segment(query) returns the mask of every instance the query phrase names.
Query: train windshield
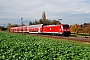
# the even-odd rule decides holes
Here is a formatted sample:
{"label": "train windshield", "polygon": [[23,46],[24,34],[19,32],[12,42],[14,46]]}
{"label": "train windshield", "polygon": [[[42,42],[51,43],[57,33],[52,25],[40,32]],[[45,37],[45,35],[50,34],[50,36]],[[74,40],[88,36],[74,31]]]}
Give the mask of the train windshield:
{"label": "train windshield", "polygon": [[69,28],[69,25],[63,25],[63,28]]}

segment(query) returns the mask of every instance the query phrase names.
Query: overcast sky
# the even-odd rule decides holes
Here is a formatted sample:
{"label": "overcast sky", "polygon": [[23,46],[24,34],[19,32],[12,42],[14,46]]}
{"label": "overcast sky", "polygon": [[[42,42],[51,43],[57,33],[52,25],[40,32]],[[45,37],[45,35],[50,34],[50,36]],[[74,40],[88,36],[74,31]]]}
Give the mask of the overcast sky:
{"label": "overcast sky", "polygon": [[16,23],[20,24],[20,19],[22,16],[24,21],[28,20],[28,21],[24,23],[27,24],[28,24],[29,21],[38,20],[42,17],[42,13],[44,10],[47,18],[48,19],[52,20],[57,19],[63,19],[61,22],[61,23],[66,24],[71,24],[78,23],[76,24],[90,23],[90,0],[0,0],[0,24],[9,24],[7,23],[18,24]]}

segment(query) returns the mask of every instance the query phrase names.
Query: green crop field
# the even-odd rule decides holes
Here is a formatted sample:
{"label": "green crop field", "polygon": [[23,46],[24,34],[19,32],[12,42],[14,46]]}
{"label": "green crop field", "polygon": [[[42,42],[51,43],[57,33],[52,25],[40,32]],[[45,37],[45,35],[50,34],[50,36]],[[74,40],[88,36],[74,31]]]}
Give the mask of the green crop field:
{"label": "green crop field", "polygon": [[0,32],[0,60],[90,60],[90,46],[88,45],[81,44],[79,43],[75,43],[68,41],[59,40],[47,38],[43,38],[36,36],[27,36],[19,34],[14,34],[10,33]]}

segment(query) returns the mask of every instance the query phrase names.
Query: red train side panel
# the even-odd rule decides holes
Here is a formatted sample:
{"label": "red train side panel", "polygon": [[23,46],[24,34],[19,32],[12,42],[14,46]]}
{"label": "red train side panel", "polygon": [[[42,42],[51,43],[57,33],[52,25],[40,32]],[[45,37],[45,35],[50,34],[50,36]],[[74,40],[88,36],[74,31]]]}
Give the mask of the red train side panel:
{"label": "red train side panel", "polygon": [[42,28],[43,24],[40,24],[36,25],[31,25],[28,27],[29,33],[41,33],[42,32]]}
{"label": "red train side panel", "polygon": [[23,26],[19,27],[14,27],[10,28],[10,31],[13,32],[28,32],[27,29],[28,26]]}
{"label": "red train side panel", "polygon": [[43,26],[43,30],[42,33],[50,33],[53,34],[51,33],[60,34],[70,35],[70,32],[69,25],[65,24],[61,24],[57,25],[49,25]]}
{"label": "red train side panel", "polygon": [[56,33],[63,34],[61,33],[61,29],[60,25],[45,25],[47,26],[43,26],[43,32],[41,33]]}

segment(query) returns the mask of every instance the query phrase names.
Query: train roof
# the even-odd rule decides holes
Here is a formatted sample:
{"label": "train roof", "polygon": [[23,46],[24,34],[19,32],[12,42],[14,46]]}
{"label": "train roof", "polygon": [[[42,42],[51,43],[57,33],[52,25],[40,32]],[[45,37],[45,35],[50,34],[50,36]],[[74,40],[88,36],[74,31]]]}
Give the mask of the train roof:
{"label": "train roof", "polygon": [[13,27],[12,27],[9,29],[20,28],[24,27],[22,28],[29,27],[37,27],[48,26],[53,26],[64,25],[70,25],[68,24],[62,24],[52,25],[48,25],[40,24],[36,24],[38,25],[34,25],[24,26]]}
{"label": "train roof", "polygon": [[64,25],[70,25],[68,24],[58,24],[56,25],[43,25],[46,26],[53,26]]}
{"label": "train roof", "polygon": [[44,24],[38,24],[36,25],[31,25],[27,27],[39,27],[43,25]]}

